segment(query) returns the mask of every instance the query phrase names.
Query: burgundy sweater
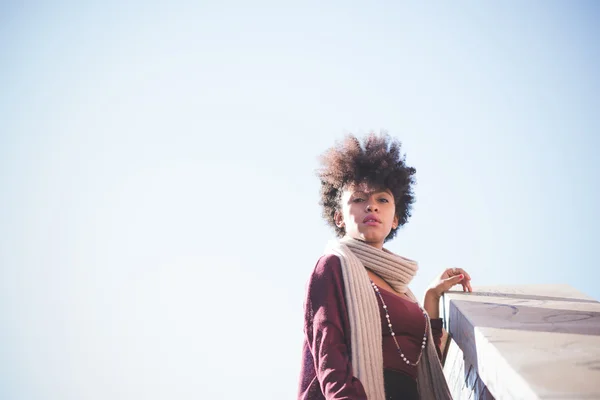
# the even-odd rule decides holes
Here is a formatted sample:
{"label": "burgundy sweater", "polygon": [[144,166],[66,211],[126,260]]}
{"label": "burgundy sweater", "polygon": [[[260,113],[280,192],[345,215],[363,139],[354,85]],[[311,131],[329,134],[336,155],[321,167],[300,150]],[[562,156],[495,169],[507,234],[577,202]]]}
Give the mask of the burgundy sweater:
{"label": "burgundy sweater", "polygon": [[[361,400],[367,398],[362,384],[353,374],[351,361],[350,338],[350,326],[344,294],[344,284],[339,257],[332,255],[327,255],[320,258],[308,282],[305,304],[303,357],[298,398],[304,400],[343,399]],[[384,299],[398,343],[407,359],[414,362],[421,350],[421,343],[425,327],[425,319],[418,305],[380,288],[381,293]],[[383,368],[401,372],[416,379],[418,369],[405,363],[399,355],[388,326],[379,296],[377,296],[381,317],[383,340]],[[436,349],[439,349],[442,333],[442,319],[431,319],[431,327]]]}

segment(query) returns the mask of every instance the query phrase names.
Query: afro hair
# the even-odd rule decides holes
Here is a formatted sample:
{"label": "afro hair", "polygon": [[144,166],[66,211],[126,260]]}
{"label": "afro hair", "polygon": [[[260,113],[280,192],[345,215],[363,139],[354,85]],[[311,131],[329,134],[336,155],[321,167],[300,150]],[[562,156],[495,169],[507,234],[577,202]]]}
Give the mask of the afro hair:
{"label": "afro hair", "polygon": [[366,183],[370,186],[390,190],[395,200],[395,212],[399,222],[398,227],[390,231],[385,241],[394,238],[399,227],[406,223],[411,214],[412,204],[414,200],[413,187],[416,183],[415,178],[416,169],[405,164],[405,155],[401,155],[401,141],[391,138],[386,132],[379,135],[371,133],[360,141],[355,135],[348,135],[345,139],[326,151],[320,158],[321,166],[317,173],[321,183],[321,198],[322,214],[328,224],[334,228],[338,237],[343,237],[345,233],[345,228],[336,226],[334,218],[336,211],[340,210],[341,196],[344,189],[353,184]]}

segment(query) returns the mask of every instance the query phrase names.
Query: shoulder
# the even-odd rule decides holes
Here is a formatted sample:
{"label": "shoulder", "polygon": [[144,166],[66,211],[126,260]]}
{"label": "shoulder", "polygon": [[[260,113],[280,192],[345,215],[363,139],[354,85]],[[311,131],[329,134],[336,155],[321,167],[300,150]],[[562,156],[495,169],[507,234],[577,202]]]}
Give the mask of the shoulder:
{"label": "shoulder", "polygon": [[325,254],[319,258],[314,269],[313,274],[317,274],[319,275],[331,273],[336,272],[337,270],[341,271],[341,262],[338,256],[331,254]]}
{"label": "shoulder", "polygon": [[325,307],[329,315],[335,309],[343,307],[344,295],[344,282],[340,258],[335,255],[328,254],[320,257],[318,260],[306,286],[306,303],[307,310],[312,310],[313,314],[318,309]]}
{"label": "shoulder", "polygon": [[341,262],[338,256],[331,254],[327,254],[322,256],[318,259],[309,279],[309,286],[317,285],[330,284],[342,281],[342,277]]}

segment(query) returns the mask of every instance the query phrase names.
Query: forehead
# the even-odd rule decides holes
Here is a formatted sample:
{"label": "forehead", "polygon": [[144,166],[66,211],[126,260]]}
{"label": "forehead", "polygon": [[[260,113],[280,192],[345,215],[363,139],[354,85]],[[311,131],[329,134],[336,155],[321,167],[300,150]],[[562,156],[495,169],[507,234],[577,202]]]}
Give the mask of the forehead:
{"label": "forehead", "polygon": [[344,192],[347,192],[349,194],[356,193],[358,192],[367,194],[380,193],[387,193],[391,195],[391,191],[387,188],[382,185],[377,185],[371,184],[367,182],[362,182],[360,183],[353,183],[349,184],[344,187]]}

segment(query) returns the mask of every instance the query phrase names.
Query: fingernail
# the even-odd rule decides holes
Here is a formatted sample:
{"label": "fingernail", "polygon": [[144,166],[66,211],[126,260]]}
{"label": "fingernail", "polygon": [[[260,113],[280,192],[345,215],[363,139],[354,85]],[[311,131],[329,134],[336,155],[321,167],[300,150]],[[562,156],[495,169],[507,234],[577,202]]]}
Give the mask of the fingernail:
{"label": "fingernail", "polygon": [[463,279],[465,277],[463,276],[465,275],[461,274],[459,275],[460,279]]}

